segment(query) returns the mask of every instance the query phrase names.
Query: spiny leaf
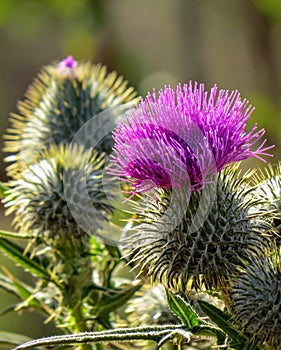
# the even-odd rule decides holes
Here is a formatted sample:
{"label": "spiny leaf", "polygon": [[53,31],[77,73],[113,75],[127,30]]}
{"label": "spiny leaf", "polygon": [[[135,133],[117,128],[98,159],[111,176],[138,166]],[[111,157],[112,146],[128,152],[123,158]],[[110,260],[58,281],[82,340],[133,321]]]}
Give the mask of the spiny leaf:
{"label": "spiny leaf", "polygon": [[199,325],[201,322],[196,312],[192,309],[191,305],[186,302],[179,296],[172,293],[167,290],[166,289],[167,299],[168,303],[171,310],[183,323],[186,327],[191,328]]}
{"label": "spiny leaf", "polygon": [[232,347],[240,350],[246,345],[251,343],[251,340],[249,338],[234,327],[230,320],[231,320],[231,316],[225,312],[224,312],[213,305],[204,301],[200,300],[198,302],[203,312],[215,323],[233,340]]}
{"label": "spiny leaf", "polygon": [[0,331],[0,344],[10,344],[15,345],[23,342],[27,342],[31,340],[30,338],[24,335],[10,332]]}
{"label": "spiny leaf", "polygon": [[122,290],[118,291],[114,291],[113,293],[109,294],[104,294],[103,298],[102,298],[100,303],[97,305],[96,314],[98,316],[111,312],[122,306],[133,296],[135,292],[141,288],[141,284],[138,284],[138,285],[126,288]]}
{"label": "spiny leaf", "polygon": [[211,325],[203,324],[205,325],[199,325],[196,329],[196,327],[192,329],[195,335],[202,336],[207,336],[207,337],[211,336],[215,336],[217,339],[217,345],[224,345],[227,337],[225,333],[218,328]]}
{"label": "spiny leaf", "polygon": [[15,278],[11,278],[11,280],[18,293],[21,297],[23,301],[23,302],[18,305],[17,304],[16,311],[22,309],[22,308],[31,307],[42,313],[46,315],[50,314],[51,313],[47,311],[50,310],[36,298],[32,289],[27,285],[23,282],[18,280]]}
{"label": "spiny leaf", "polygon": [[0,249],[1,249],[16,263],[20,265],[27,270],[36,276],[40,278],[47,279],[47,280],[51,279],[49,274],[44,267],[40,264],[40,260],[39,259],[35,257],[31,258],[31,255],[28,253],[24,253],[24,249],[19,246],[16,244],[4,238],[0,238]]}
{"label": "spiny leaf", "polygon": [[35,236],[28,234],[19,233],[15,232],[5,231],[0,231],[0,238],[14,239],[25,240],[29,240],[35,238]]}
{"label": "spiny leaf", "polygon": [[12,294],[18,298],[21,299],[21,297],[17,290],[10,279],[1,273],[0,274],[0,288],[4,290],[10,294]]}

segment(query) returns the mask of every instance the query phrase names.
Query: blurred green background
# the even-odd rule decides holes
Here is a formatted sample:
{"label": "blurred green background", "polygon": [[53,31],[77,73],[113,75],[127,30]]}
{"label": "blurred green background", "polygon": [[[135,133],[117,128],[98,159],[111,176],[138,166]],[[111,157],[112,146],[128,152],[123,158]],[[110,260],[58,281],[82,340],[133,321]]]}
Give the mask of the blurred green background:
{"label": "blurred green background", "polygon": [[[79,59],[106,64],[110,70],[116,70],[128,79],[143,97],[154,88],[158,89],[167,84],[175,84],[192,80],[205,83],[208,88],[215,83],[222,89],[238,89],[256,108],[251,123],[256,123],[267,130],[266,136],[271,144],[275,144],[273,164],[280,160],[281,133],[281,0],[275,0],[142,0],[0,0],[0,76],[1,136],[6,132],[9,112],[16,112],[16,101],[23,98],[25,90],[41,66],[62,58],[70,54]],[[0,317],[0,330],[22,332],[32,337],[50,334],[54,331],[51,325],[43,325],[44,320],[34,315],[25,313],[21,316],[9,314]],[[0,291],[0,310],[4,309],[14,299]],[[1,228],[9,228],[11,219],[1,214]],[[17,269],[1,255],[0,266]],[[1,181],[5,180],[5,165],[1,154]],[[261,162],[247,161],[244,166],[262,166]]]}

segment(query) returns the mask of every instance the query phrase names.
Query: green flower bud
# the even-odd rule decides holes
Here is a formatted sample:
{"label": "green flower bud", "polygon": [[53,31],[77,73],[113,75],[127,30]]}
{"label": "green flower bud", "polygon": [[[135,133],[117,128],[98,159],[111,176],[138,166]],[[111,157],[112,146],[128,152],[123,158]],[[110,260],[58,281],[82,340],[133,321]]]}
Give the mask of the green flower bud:
{"label": "green flower bud", "polygon": [[170,288],[184,291],[190,288],[199,289],[203,287],[211,289],[228,285],[229,277],[238,273],[239,267],[259,256],[268,244],[268,234],[272,229],[270,212],[265,211],[256,204],[263,201],[252,196],[252,190],[247,184],[252,174],[248,173],[241,178],[237,166],[223,170],[219,173],[217,180],[210,181],[202,191],[192,191],[189,199],[185,189],[176,190],[173,194],[171,190],[159,189],[153,194],[148,194],[138,206],[139,215],[132,235],[127,237],[127,250],[132,262],[140,267],[141,272],[145,272],[155,280],[158,279]]}
{"label": "green flower bud", "polygon": [[274,219],[274,226],[277,231],[277,235],[275,241],[279,247],[281,244],[281,161],[275,167],[268,163],[267,167],[263,170],[259,171],[253,179],[256,187],[256,191],[258,195],[263,197],[265,202],[264,205],[266,209],[272,209],[276,211]]}
{"label": "green flower bud", "polygon": [[[106,189],[110,196],[113,179],[107,179],[107,184],[103,183],[102,170],[104,163],[104,157],[91,150],[85,151],[83,147],[75,145],[70,147],[53,145],[42,154],[42,158],[36,163],[29,166],[21,173],[21,177],[10,182],[9,196],[5,200],[5,205],[8,209],[7,214],[15,212],[14,226],[22,232],[32,232],[38,236],[59,237],[67,238],[69,235],[78,237],[86,233],[95,234],[97,230],[108,217],[113,209],[107,196]],[[75,218],[81,217],[84,222],[89,222],[91,226],[87,225],[85,230],[83,225],[77,223]]]}
{"label": "green flower bud", "polygon": [[281,339],[281,264],[280,253],[275,256],[269,257],[263,256],[258,259],[253,259],[251,263],[244,269],[234,283],[230,295],[232,301],[231,308],[235,321],[241,328],[245,332],[251,335],[255,340],[270,346],[270,349],[280,349]]}
{"label": "green flower bud", "polygon": [[[12,114],[11,119],[11,127],[6,136],[5,151],[14,154],[6,159],[10,161],[18,162],[8,168],[9,175],[13,175],[17,169],[21,169],[26,164],[30,164],[37,160],[37,156],[41,151],[49,148],[51,144],[57,145],[70,143],[76,134],[92,117],[109,108],[128,103],[133,104],[137,102],[136,93],[133,88],[127,88],[127,82],[115,72],[107,73],[106,67],[99,64],[93,66],[89,63],[77,62],[72,59],[66,59],[59,63],[52,64],[43,68],[28,89],[25,96],[25,100],[18,103],[19,114]],[[92,128],[87,140],[82,140],[86,148],[93,145],[87,145],[99,130],[107,123],[109,118],[116,118],[108,112],[99,123]],[[98,144],[98,152],[110,152],[113,142],[110,133]]]}
{"label": "green flower bud", "polygon": [[180,322],[178,318],[172,313],[168,306],[166,295],[164,288],[159,284],[152,287],[150,286],[144,286],[142,290],[136,294],[135,298],[129,299],[128,305],[126,309],[126,313],[128,313],[128,320],[132,325],[141,326],[156,324],[154,325],[168,324],[172,323],[173,324]]}

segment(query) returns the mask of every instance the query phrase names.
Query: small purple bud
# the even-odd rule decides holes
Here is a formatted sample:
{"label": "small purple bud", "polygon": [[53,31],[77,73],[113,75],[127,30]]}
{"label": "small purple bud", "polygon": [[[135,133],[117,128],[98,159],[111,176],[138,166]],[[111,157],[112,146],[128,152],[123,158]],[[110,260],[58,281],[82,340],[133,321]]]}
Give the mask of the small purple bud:
{"label": "small purple bud", "polygon": [[69,55],[69,56],[62,60],[59,65],[60,69],[64,70],[68,69],[71,70],[75,69],[77,65],[77,61],[75,60],[74,60],[73,56]]}

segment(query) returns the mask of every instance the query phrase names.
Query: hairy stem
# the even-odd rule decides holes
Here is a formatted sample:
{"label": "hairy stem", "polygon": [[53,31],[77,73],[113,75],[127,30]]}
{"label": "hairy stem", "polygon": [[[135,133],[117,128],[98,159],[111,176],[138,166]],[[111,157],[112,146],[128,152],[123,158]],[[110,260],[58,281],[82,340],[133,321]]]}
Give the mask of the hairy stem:
{"label": "hairy stem", "polygon": [[152,326],[131,328],[127,328],[115,329],[97,332],[87,332],[76,334],[65,335],[48,337],[49,338],[43,338],[31,341],[18,346],[15,350],[27,349],[45,346],[45,347],[57,345],[76,344],[80,344],[91,343],[95,344],[103,342],[118,342],[140,340],[151,340],[157,342],[169,334],[174,333],[182,329],[182,325],[165,325],[161,326]]}

